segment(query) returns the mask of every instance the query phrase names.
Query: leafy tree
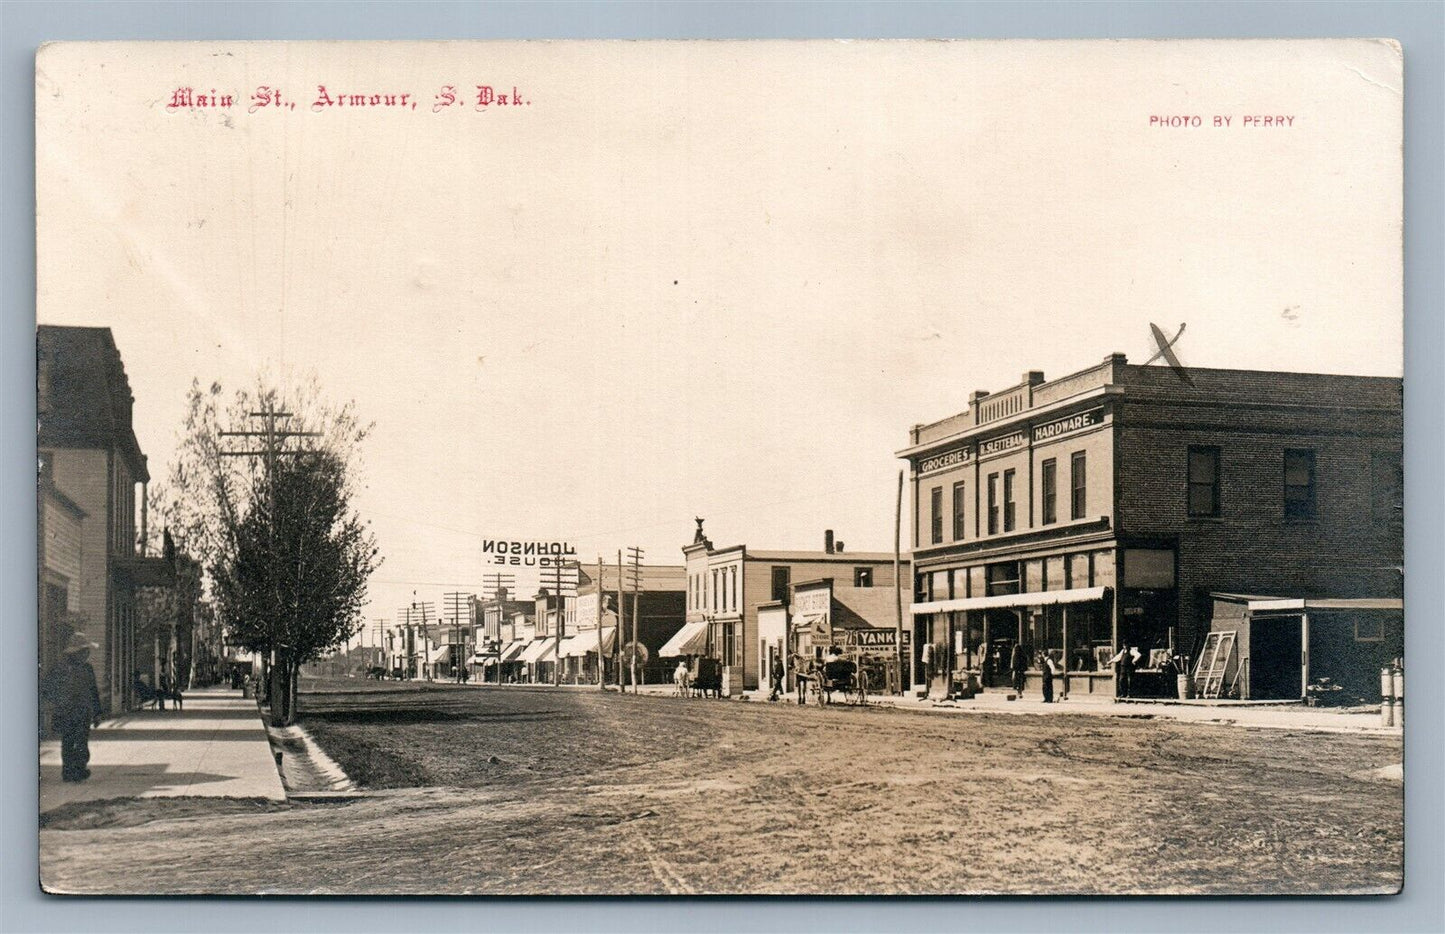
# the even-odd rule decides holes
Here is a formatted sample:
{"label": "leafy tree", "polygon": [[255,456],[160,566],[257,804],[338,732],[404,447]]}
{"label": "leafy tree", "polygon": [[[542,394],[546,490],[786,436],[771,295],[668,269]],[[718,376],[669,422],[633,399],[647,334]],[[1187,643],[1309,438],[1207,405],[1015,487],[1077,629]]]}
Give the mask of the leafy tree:
{"label": "leafy tree", "polygon": [[[294,722],[296,680],[300,666],[344,644],[359,631],[368,578],[381,561],[373,535],[351,506],[359,465],[358,451],[370,428],[358,422],[351,403],[338,408],[326,403],[314,381],[285,393],[260,381],[254,390],[237,392],[227,406],[219,383],[206,390],[193,383],[188,416],[162,510],[181,547],[203,560],[214,605],[226,630],[228,642],[259,653],[270,662],[269,695],[274,723]],[[292,413],[288,418],[256,418],[255,413]],[[260,432],[237,437],[224,432]]]}

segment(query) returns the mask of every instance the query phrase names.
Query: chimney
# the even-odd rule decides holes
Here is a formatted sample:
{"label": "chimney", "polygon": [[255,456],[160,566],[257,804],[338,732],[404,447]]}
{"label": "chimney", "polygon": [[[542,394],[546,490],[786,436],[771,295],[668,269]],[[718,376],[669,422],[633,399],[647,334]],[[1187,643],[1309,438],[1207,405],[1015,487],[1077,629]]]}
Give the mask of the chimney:
{"label": "chimney", "polygon": [[843,553],[844,549],[844,542],[840,540],[835,542],[834,549],[834,554],[839,554]]}
{"label": "chimney", "polygon": [[825,553],[830,554],[834,554],[834,534],[833,530],[829,529],[825,531]]}

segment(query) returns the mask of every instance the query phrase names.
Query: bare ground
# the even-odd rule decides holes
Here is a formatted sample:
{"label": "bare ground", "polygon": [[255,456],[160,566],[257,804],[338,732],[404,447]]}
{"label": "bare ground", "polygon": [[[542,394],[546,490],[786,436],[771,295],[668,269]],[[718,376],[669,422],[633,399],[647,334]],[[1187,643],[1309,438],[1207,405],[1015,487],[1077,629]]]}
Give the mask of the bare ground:
{"label": "bare ground", "polygon": [[1402,879],[1402,785],[1374,771],[1401,761],[1400,739],[1083,716],[934,715],[883,708],[854,709],[626,696],[589,691],[344,683],[317,684],[303,698],[303,722],[320,744],[372,797],[351,802],[273,807],[177,803],[52,816],[41,833],[42,865],[53,889],[84,892],[495,893],[499,894],[756,893],[1326,893],[1395,891]]}

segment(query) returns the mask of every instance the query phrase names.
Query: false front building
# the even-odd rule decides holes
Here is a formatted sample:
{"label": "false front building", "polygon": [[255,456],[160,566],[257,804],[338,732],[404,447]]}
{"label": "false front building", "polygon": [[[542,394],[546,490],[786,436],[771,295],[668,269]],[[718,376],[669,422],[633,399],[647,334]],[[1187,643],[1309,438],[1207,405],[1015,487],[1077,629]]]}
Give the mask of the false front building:
{"label": "false front building", "polygon": [[1173,688],[1147,674],[1174,653],[1197,657],[1238,603],[1215,595],[1258,595],[1257,606],[1313,606],[1324,615],[1314,625],[1276,627],[1294,647],[1251,658],[1243,641],[1236,642],[1227,681],[1238,696],[1300,696],[1312,676],[1357,681],[1376,661],[1401,652],[1401,380],[1390,378],[1137,366],[1115,353],[1098,366],[1050,382],[1035,371],[1004,392],[972,394],[967,412],[911,429],[909,446],[898,453],[911,465],[913,557],[912,649],[914,682],[922,686],[922,645],[933,643],[938,687],[966,671],[977,675],[986,687],[1007,684],[1015,645],[1021,647],[1036,679],[1041,652],[1068,669],[1071,691],[1110,694],[1116,687],[1108,662],[1121,648],[1139,647],[1144,674],[1135,686],[1161,693]]}
{"label": "false front building", "polygon": [[793,583],[831,578],[860,589],[885,588],[891,595],[894,585],[894,554],[844,552],[843,542],[835,542],[831,531],[826,532],[822,551],[782,551],[754,549],[744,545],[715,548],[703,533],[700,519],[693,543],[682,549],[686,559],[686,624],[661,652],[666,657],[706,656],[722,662],[725,690],[732,693],[759,688],[761,664],[768,662],[767,652],[788,653],[786,642],[777,639],[765,646],[759,638],[759,606],[791,601]]}

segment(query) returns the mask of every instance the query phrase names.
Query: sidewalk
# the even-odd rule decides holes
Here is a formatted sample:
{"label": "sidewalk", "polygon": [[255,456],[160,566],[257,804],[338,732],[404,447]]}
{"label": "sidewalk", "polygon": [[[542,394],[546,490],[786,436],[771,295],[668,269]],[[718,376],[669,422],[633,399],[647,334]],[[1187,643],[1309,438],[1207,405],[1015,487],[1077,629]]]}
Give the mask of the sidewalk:
{"label": "sidewalk", "polygon": [[40,743],[40,813],[68,803],[121,798],[196,797],[261,798],[279,802],[286,799],[264,726],[254,701],[240,698],[239,692],[219,689],[201,689],[185,693],[184,709],[135,711],[107,721],[91,733],[90,780],[77,783],[62,782],[59,739]]}
{"label": "sidewalk", "polygon": [[[1009,701],[1009,691],[995,690],[981,693],[973,699],[950,701],[917,698],[913,696],[869,695],[869,702],[922,712],[963,714],[976,713],[1046,716],[1055,715],[1077,715],[1124,718],[1152,718],[1253,728],[1402,735],[1401,727],[1382,727],[1379,708],[1322,708],[1273,703],[1149,701],[1138,698],[1116,703],[1112,698],[1075,695],[1066,700],[1045,705],[1037,693]],[[749,701],[767,703],[767,692],[749,692]],[[787,694],[781,702],[796,703],[796,694]]]}

